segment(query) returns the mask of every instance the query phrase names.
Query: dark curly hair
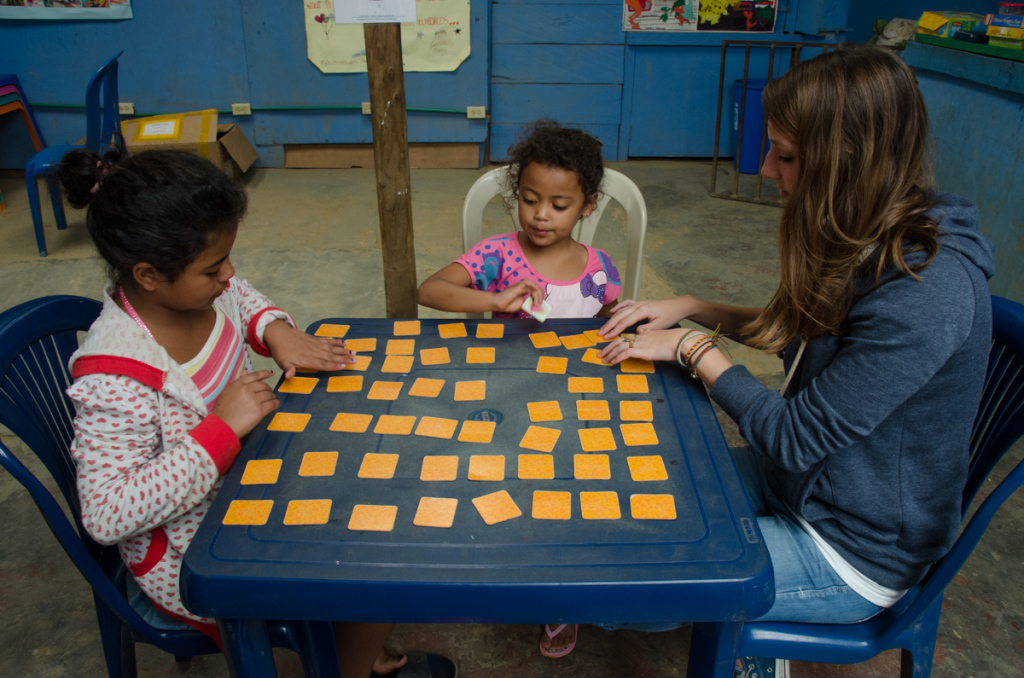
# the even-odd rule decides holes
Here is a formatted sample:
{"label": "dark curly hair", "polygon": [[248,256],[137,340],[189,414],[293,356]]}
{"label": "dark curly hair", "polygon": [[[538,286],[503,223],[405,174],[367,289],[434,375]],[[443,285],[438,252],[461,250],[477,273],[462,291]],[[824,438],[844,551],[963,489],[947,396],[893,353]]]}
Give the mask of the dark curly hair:
{"label": "dark curly hair", "polygon": [[518,141],[508,149],[508,154],[511,165],[507,177],[507,189],[511,191],[511,209],[518,199],[521,174],[529,164],[536,163],[576,173],[586,202],[599,191],[604,171],[601,151],[602,145],[596,138],[578,129],[562,127],[550,120],[541,120],[526,129]]}
{"label": "dark curly hair", "polygon": [[106,262],[111,281],[117,285],[134,285],[132,268],[141,261],[151,264],[157,272],[172,282],[218,237],[234,231],[246,210],[247,198],[244,190],[206,159],[183,151],[161,150],[146,151],[127,157],[122,143],[100,154],[91,150],[77,149],[65,155],[58,169],[58,176],[69,204],[76,208],[88,207],[86,221],[88,230],[99,252]]}

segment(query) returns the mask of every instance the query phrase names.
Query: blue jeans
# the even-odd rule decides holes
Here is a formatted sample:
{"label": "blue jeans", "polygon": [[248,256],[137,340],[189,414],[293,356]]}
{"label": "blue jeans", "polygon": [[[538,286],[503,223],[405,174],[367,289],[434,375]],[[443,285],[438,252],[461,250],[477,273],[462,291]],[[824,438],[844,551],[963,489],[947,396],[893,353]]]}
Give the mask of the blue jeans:
{"label": "blue jeans", "polygon": [[[883,609],[859,595],[839,577],[825,559],[811,538],[795,521],[788,517],[788,510],[767,491],[764,457],[748,447],[731,449],[740,477],[750,500],[773,565],[775,582],[775,602],[768,612],[757,619],[761,621],[778,621],[824,623],[853,623],[872,617]],[[630,629],[644,631],[667,631],[686,624],[660,622],[648,624],[598,624],[607,630]]]}
{"label": "blue jeans", "polygon": [[757,620],[821,623],[853,623],[872,617],[883,609],[857,594],[835,573],[809,535],[788,515],[789,511],[767,489],[764,456],[746,447],[731,449],[740,477],[750,500],[773,565],[775,582],[775,601],[771,609]]}

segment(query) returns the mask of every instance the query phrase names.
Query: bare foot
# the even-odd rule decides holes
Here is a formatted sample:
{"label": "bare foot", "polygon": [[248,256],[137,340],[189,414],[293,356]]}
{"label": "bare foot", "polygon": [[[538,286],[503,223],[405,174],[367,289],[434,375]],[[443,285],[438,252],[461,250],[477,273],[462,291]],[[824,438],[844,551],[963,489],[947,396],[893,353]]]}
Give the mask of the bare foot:
{"label": "bare foot", "polygon": [[385,645],[381,650],[374,662],[372,671],[376,674],[386,675],[406,664],[408,660],[407,656]]}
{"label": "bare foot", "polygon": [[[577,633],[577,624],[565,624],[563,628],[559,631],[553,637],[549,637],[548,631],[542,627],[540,642],[541,651],[545,656],[552,657],[564,656],[576,641]],[[560,625],[558,624],[551,624],[546,627],[553,633]]]}

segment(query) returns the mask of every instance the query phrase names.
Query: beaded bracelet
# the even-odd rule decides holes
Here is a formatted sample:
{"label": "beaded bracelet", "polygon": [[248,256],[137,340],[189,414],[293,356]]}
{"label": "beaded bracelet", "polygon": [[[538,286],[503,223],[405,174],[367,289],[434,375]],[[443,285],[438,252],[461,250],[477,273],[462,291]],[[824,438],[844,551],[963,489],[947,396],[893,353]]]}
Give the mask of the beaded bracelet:
{"label": "beaded bracelet", "polygon": [[699,376],[697,372],[697,368],[702,359],[712,350],[719,348],[713,344],[700,353],[695,359],[691,368],[691,377],[694,379],[699,379]]}

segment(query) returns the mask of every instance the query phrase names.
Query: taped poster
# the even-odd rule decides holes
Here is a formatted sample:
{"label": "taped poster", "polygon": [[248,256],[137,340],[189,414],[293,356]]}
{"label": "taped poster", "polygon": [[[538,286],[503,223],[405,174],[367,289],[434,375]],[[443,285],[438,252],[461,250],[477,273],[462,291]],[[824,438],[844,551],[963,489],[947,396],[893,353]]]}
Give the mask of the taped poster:
{"label": "taped poster", "polygon": [[[430,72],[453,71],[470,55],[470,0],[416,0],[416,21],[401,23],[403,70],[407,72]],[[364,36],[363,23],[340,23],[335,20],[351,17],[351,13],[337,14],[333,0],[305,0],[303,4],[308,59],[324,73],[348,73],[367,72]]]}
{"label": "taped poster", "polygon": [[627,31],[668,31],[683,32],[687,31],[740,32],[773,32],[777,9],[777,0],[623,0],[623,29]]}
{"label": "taped poster", "polygon": [[133,15],[130,0],[0,0],[0,19],[53,20],[115,20],[132,19]]}

